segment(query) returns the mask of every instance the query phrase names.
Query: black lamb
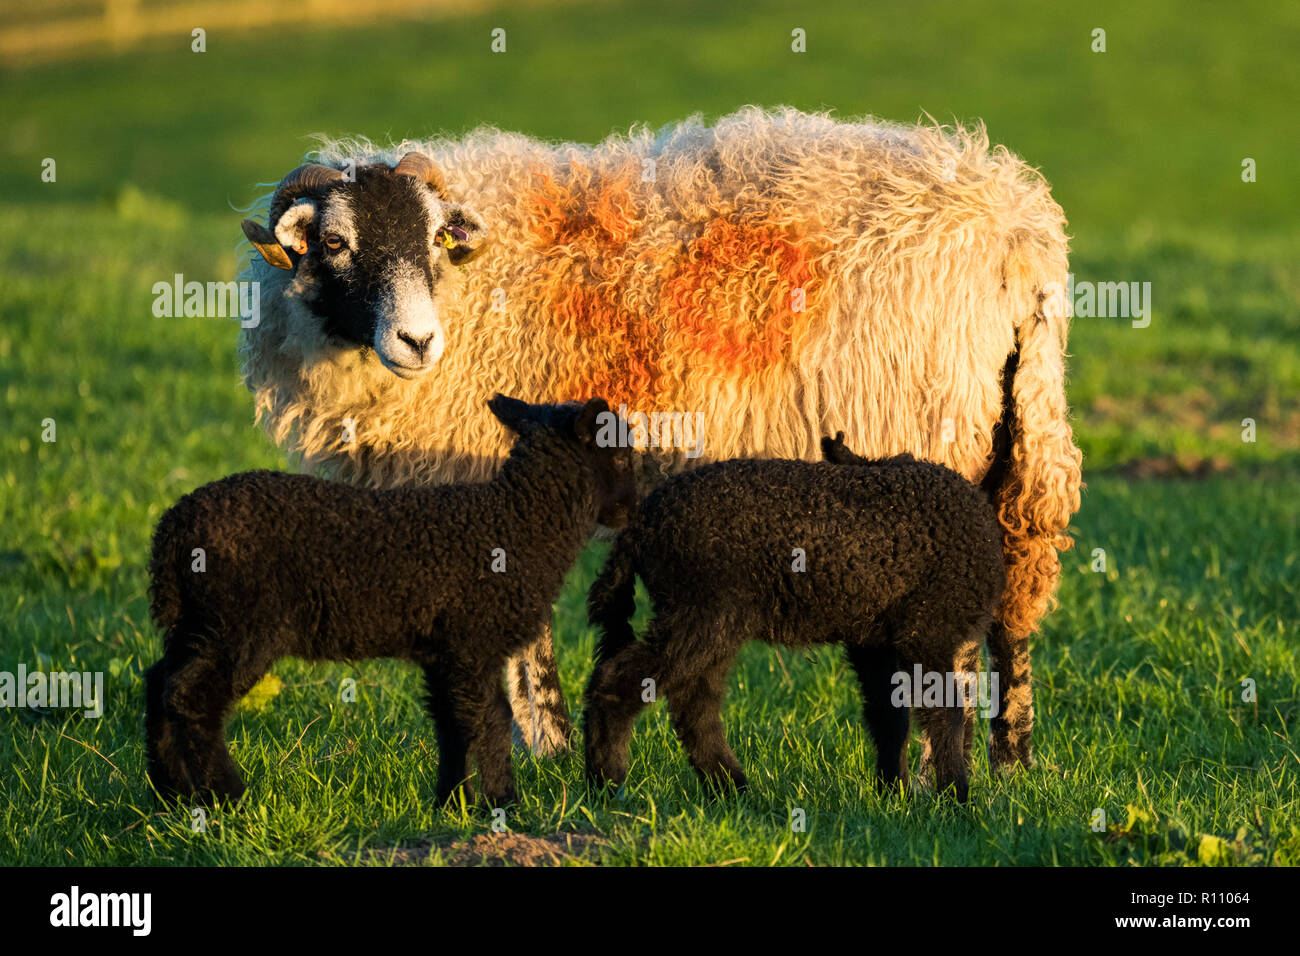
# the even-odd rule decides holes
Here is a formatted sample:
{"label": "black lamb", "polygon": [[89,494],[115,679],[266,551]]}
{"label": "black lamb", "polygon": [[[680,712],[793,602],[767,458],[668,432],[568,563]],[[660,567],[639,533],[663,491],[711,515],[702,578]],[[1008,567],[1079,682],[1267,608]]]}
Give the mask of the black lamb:
{"label": "black lamb", "polygon": [[495,416],[519,436],[498,475],[485,483],[375,490],[299,475],[262,471],[239,474],[206,485],[179,500],[160,520],[153,538],[151,616],[165,632],[165,655],[147,672],[147,729],[149,776],[162,795],[237,798],[245,787],[225,744],[224,721],[231,707],[283,656],[336,661],[381,657],[409,659],[422,667],[439,747],[438,799],[446,802],[462,784],[472,801],[469,760],[476,760],[482,793],[494,807],[516,799],[511,757],[511,713],[500,676],[506,660],[539,634],[565,577],[597,524],[621,528],[636,504],[631,451],[597,440],[610,409],[602,399],[559,405],[532,405],[499,395],[488,403]]}
{"label": "black lamb", "polygon": [[[586,755],[588,780],[594,787],[625,780],[631,729],[650,688],[666,697],[675,731],[700,777],[713,786],[745,788],[746,777],[724,737],[719,711],[729,670],[742,644],[752,639],[795,646],[824,643],[843,644],[861,685],[865,719],[877,748],[877,781],[884,788],[907,782],[908,706],[894,706],[895,675],[919,665],[971,691],[961,680],[988,630],[1004,583],[1001,531],[986,493],[950,469],[906,456],[879,460],[860,459],[834,440],[823,440],[827,461],[737,460],[711,464],[669,479],[643,501],[633,522],[620,534],[588,597],[589,618],[603,633],[586,696]],[[930,740],[936,789],[967,799],[971,709],[961,694],[937,707],[914,706]],[[653,604],[653,619],[641,642],[631,630],[635,575],[641,575]]]}

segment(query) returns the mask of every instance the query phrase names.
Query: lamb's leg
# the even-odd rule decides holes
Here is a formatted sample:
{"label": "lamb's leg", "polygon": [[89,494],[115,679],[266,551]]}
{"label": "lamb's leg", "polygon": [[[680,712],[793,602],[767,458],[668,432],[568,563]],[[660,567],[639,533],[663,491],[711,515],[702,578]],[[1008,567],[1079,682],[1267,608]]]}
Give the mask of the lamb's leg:
{"label": "lamb's leg", "polygon": [[[979,640],[973,639],[959,650],[956,663],[956,674],[970,674],[978,677],[980,662]],[[976,717],[976,702],[975,694],[978,684],[971,684],[967,693],[963,745],[968,759],[972,751]],[[933,781],[933,762],[930,735],[923,722],[922,727],[922,745],[921,764],[918,776],[927,784]]]}
{"label": "lamb's leg", "polygon": [[148,777],[160,795],[170,799],[188,790],[185,763],[178,752],[179,743],[175,738],[174,721],[164,706],[163,695],[167,679],[165,658],[155,663],[145,674],[146,702],[146,734]]}
{"label": "lamb's leg", "polygon": [[706,663],[702,673],[696,672],[689,660],[681,662],[682,674],[699,673],[694,679],[679,683],[671,679],[667,688],[669,710],[675,731],[695,770],[710,787],[724,791],[729,783],[739,791],[747,789],[747,779],[739,762],[726,741],[720,713],[730,661]]}
{"label": "lamb's leg", "polygon": [[894,674],[903,669],[894,648],[851,645],[847,648],[849,660],[859,680],[864,706],[864,718],[874,741],[877,753],[876,785],[883,792],[895,789],[901,783],[905,788],[908,780],[907,749],[910,725],[910,708],[893,704]]}
{"label": "lamb's leg", "polygon": [[963,750],[968,764],[971,757],[976,719],[976,710],[978,690],[978,679],[981,660],[980,653],[981,640],[973,639],[959,647],[956,657],[956,673],[958,678],[965,680],[965,696],[963,742]]}
{"label": "lamb's leg", "polygon": [[517,803],[517,794],[511,762],[511,711],[505,692],[497,681],[491,681],[479,691],[470,703],[469,708],[473,722],[469,749],[476,761],[481,789],[489,807],[495,809]]}
{"label": "lamb's leg", "polygon": [[[931,743],[931,766],[936,794],[944,794],[953,789],[959,802],[965,802],[968,796],[969,755],[965,748],[967,706],[958,701],[945,699],[937,706],[914,701],[913,708]],[[919,662],[924,673],[943,675],[960,673],[959,662],[966,653],[966,641],[952,645],[942,637],[946,629],[942,622],[928,620],[927,608],[935,606],[935,601],[919,602],[904,614],[899,632],[898,648],[906,669],[912,669],[913,662]],[[969,633],[970,625],[963,625],[965,632]]]}
{"label": "lamb's leg", "polygon": [[[941,679],[946,693],[949,674],[954,679],[970,663],[971,647],[982,633],[988,619],[986,611],[963,605],[960,592],[947,593],[937,586],[932,593],[913,593],[893,614],[890,626],[893,646],[899,654],[904,670],[913,670],[918,663],[923,672]],[[913,700],[912,709],[921,725],[929,745],[928,777],[932,777],[936,791],[942,793],[955,788],[958,799],[964,802],[968,791],[969,756],[966,745],[968,706],[958,701],[945,699],[939,706]]]}
{"label": "lamb's leg", "polygon": [[636,717],[648,702],[646,680],[659,681],[659,656],[644,641],[627,646],[612,658],[599,664],[594,671],[587,687],[584,719],[586,775],[589,786],[599,787],[609,783],[620,786],[628,773],[630,739]]}
{"label": "lamb's leg", "polygon": [[1001,622],[994,621],[989,634],[990,672],[998,675],[999,687],[998,713],[990,722],[989,758],[992,771],[1013,770],[1017,764],[1027,768],[1033,764],[1031,747],[1033,715],[1031,664],[1027,637],[1014,637]]}
{"label": "lamb's leg", "polygon": [[157,666],[166,675],[161,685],[150,689],[160,700],[160,718],[151,724],[158,729],[158,757],[167,767],[165,784],[169,784],[174,794],[236,800],[245,792],[245,786],[226,746],[224,727],[226,714],[238,698],[231,666],[217,656],[190,647],[166,655]]}
{"label": "lamb's leg", "polygon": [[558,670],[554,657],[551,623],[547,621],[539,638],[507,662],[507,674],[510,705],[519,739],[538,756],[556,756],[569,750],[573,728],[559,681]]}
{"label": "lamb's leg", "polygon": [[919,719],[928,731],[932,746],[933,769],[936,793],[942,795],[953,789],[959,802],[966,802],[968,795],[968,768],[963,746],[965,718],[965,709],[960,706],[918,707]]}
{"label": "lamb's leg", "polygon": [[458,790],[463,789],[466,804],[474,802],[474,790],[469,771],[470,738],[461,716],[454,706],[451,682],[441,667],[424,666],[426,688],[426,707],[435,725],[439,753],[438,776],[436,787],[437,800],[440,806],[449,803]]}

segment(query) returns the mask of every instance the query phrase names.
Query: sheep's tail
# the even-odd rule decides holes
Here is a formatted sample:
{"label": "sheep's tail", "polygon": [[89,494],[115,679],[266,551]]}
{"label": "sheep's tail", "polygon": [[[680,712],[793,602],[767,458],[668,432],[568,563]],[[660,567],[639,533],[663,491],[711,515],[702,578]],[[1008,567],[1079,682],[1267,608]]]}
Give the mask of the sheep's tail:
{"label": "sheep's tail", "polygon": [[635,609],[635,581],[636,559],[633,531],[630,527],[618,536],[602,570],[589,591],[587,606],[590,623],[602,632],[596,651],[596,664],[608,660],[636,640],[630,621]]}
{"label": "sheep's tail", "polygon": [[1007,358],[1002,374],[1002,416],[994,427],[992,438],[993,450],[992,462],[979,485],[996,508],[999,494],[1011,466],[1012,436],[1016,421],[1016,412],[1014,396],[1014,383],[1020,356],[1019,342]]}
{"label": "sheep's tail", "polygon": [[1026,637],[1035,630],[1052,603],[1061,568],[1058,552],[1073,546],[1067,530],[1071,515],[1080,508],[1081,456],[1073,442],[1064,390],[1064,319],[1042,308],[1019,329],[1013,374],[1004,380],[1003,442],[1009,446],[1009,455],[999,454],[1001,476],[988,479],[1003,531],[1008,578],[999,618],[1013,635]]}

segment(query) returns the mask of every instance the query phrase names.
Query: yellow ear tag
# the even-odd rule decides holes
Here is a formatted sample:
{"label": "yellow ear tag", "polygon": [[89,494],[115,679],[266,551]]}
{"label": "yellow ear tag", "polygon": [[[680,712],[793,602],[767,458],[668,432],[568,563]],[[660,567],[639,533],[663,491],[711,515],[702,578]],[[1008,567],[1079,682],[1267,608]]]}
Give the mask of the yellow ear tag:
{"label": "yellow ear tag", "polygon": [[457,226],[441,227],[435,235],[436,241],[440,242],[446,248],[450,250],[458,247],[468,234]]}

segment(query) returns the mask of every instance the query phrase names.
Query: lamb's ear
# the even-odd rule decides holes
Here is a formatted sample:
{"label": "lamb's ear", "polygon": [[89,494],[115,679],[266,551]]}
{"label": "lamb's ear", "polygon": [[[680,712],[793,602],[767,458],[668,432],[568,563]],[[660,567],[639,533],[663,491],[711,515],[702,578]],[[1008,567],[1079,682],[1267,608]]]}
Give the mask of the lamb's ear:
{"label": "lamb's ear", "polygon": [[522,434],[530,428],[535,427],[537,423],[532,407],[527,403],[498,393],[488,401],[488,407],[501,422],[517,434]]}
{"label": "lamb's ear", "polygon": [[250,219],[244,219],[241,225],[244,234],[267,263],[279,269],[288,270],[293,268],[292,262],[274,234],[266,227]]}
{"label": "lamb's ear", "polygon": [[460,204],[443,202],[442,207],[444,214],[444,221],[434,235],[434,242],[446,248],[449,260],[454,265],[464,265],[480,255],[487,246],[486,225],[482,217],[472,210]]}
{"label": "lamb's ear", "polygon": [[574,423],[574,434],[584,446],[594,446],[606,419],[602,417],[611,413],[610,407],[604,398],[593,398],[586,403],[580,412]]}
{"label": "lamb's ear", "polygon": [[316,217],[317,209],[314,200],[300,199],[286,209],[274,226],[275,237],[284,248],[292,250],[301,256],[308,252],[308,236],[309,230]]}
{"label": "lamb's ear", "polygon": [[821,441],[822,452],[824,460],[837,464],[851,464],[860,463],[864,460],[847,448],[844,444],[844,431],[838,431],[834,438],[824,436]]}

